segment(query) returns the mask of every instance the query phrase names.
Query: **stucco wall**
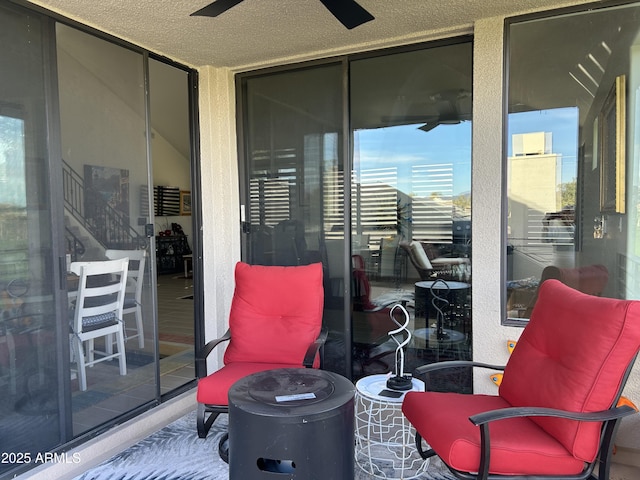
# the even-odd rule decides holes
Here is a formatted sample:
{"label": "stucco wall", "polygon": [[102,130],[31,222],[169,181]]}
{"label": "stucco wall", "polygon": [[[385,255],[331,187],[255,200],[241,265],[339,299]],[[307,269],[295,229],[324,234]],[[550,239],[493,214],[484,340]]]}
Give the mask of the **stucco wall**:
{"label": "stucco wall", "polygon": [[[240,234],[239,193],[235,109],[235,95],[233,73],[227,69],[218,69],[211,67],[204,67],[199,70],[199,104],[200,114],[201,170],[203,243],[205,335],[208,340],[221,336],[227,328],[227,319],[234,287],[234,265],[240,258]],[[219,365],[222,353],[218,358],[210,358],[210,371]]]}

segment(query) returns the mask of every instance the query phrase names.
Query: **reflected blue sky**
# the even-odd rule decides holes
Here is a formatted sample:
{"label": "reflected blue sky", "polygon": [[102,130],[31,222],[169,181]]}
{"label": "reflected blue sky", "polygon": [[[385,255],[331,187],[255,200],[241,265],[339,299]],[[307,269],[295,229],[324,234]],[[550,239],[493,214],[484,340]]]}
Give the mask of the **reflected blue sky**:
{"label": "reflected blue sky", "polygon": [[[471,122],[463,122],[456,125],[441,125],[427,132],[418,129],[422,124],[407,125],[356,131],[354,135],[354,156],[355,168],[362,170],[390,167],[398,167],[399,189],[410,195],[411,166],[418,165],[445,163],[452,163],[454,171],[453,195],[457,195],[471,191]],[[577,177],[578,118],[578,109],[573,107],[509,114],[509,128],[508,155],[512,155],[512,134],[546,132],[552,132],[552,152],[561,155],[561,182],[569,182]]]}
{"label": "reflected blue sky", "polygon": [[418,165],[449,163],[453,165],[454,178],[453,195],[471,192],[471,121],[453,125],[440,125],[428,132],[418,129],[423,123],[358,131],[354,132],[354,168],[363,170],[396,166],[398,170],[398,189],[411,195],[411,166]]}

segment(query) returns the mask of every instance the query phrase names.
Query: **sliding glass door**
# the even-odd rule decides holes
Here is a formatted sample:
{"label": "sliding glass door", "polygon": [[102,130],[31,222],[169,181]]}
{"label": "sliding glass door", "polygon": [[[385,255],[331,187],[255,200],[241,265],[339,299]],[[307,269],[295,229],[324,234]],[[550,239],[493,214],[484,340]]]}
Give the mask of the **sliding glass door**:
{"label": "sliding glass door", "polygon": [[330,332],[325,359],[328,369],[346,373],[346,350],[348,342],[344,326],[344,258],[345,254],[343,205],[344,157],[342,145],[343,133],[342,109],[343,93],[341,85],[342,65],[333,63],[284,73],[248,78],[245,85],[246,165],[245,202],[246,221],[244,225],[246,258],[249,263],[269,265],[301,265],[322,261],[325,268],[325,325]]}
{"label": "sliding glass door", "polygon": [[[130,270],[135,271],[140,267],[140,261],[134,261],[132,251],[142,251],[145,261],[136,280],[143,283],[140,295],[134,294],[131,313],[123,316],[126,339],[126,375],[122,376],[117,361],[102,362],[87,370],[87,389],[78,384],[77,358],[71,357],[71,395],[73,430],[74,437],[157,397],[157,375],[150,268],[152,261],[144,227],[149,221],[148,169],[147,120],[144,59],[142,54],[119,46],[62,24],[56,24],[58,85],[60,113],[66,247],[71,261],[94,262],[120,255],[130,257]],[[108,351],[108,337],[96,341],[95,351]],[[70,275],[68,285],[71,293],[75,287],[75,279]]]}
{"label": "sliding glass door", "polygon": [[422,364],[445,359],[470,359],[471,333],[470,299],[471,255],[471,205],[470,200],[471,138],[472,45],[467,39],[456,43],[351,61],[350,69],[350,96],[353,149],[351,196],[351,243],[353,274],[353,330],[354,374],[358,376],[395,370],[396,343],[390,339],[388,332],[397,328],[388,308],[398,303],[406,307],[412,339],[406,351],[406,373]]}
{"label": "sliding glass door", "polygon": [[[143,50],[106,40],[11,3],[0,5],[0,62],[4,67],[0,80],[0,387],[0,450],[5,456],[0,464],[0,479],[39,465],[38,454],[60,451],[74,439],[84,437],[159,403],[164,395],[171,396],[195,379],[193,360],[194,335],[193,262],[187,263],[193,244],[191,216],[191,95],[193,78],[188,70],[150,60]],[[92,263],[120,257],[129,258],[128,284],[123,317],[116,320],[125,335],[123,369],[116,358],[83,368],[81,359],[99,358],[103,352],[118,351],[113,338],[105,335],[93,341],[82,341],[80,327],[71,320],[77,304],[79,278],[72,262]],[[176,191],[175,208],[159,216],[158,184]],[[163,311],[170,330],[164,338],[158,328],[157,283],[163,284]],[[162,230],[163,249],[157,248],[154,231]],[[163,262],[164,280],[156,281],[157,263]],[[84,323],[82,329],[95,327]]]}
{"label": "sliding glass door", "polygon": [[55,147],[48,142],[52,98],[49,86],[51,82],[49,36],[52,25],[44,18],[27,15],[24,10],[4,3],[0,7],[0,61],[3,66],[0,78],[0,383],[2,391],[0,406],[0,450],[6,458],[0,464],[0,477],[11,470],[35,461],[37,453],[49,451],[66,437],[69,425],[64,402],[67,380],[64,368],[64,355],[68,355],[68,328],[57,321],[64,308],[59,293],[61,286],[56,245],[56,226],[50,221],[59,210],[50,190],[60,176],[51,167],[50,158],[56,156]]}
{"label": "sliding glass door", "polygon": [[[406,307],[413,337],[407,351],[407,369],[439,359],[471,359],[471,214],[470,207],[472,44],[468,37],[443,43],[350,57],[339,62],[241,75],[245,190],[244,259],[250,263],[270,265],[298,265],[322,261],[325,281],[325,325],[330,332],[325,351],[325,368],[354,377],[395,370],[395,344],[387,333],[397,327],[389,315],[389,306],[399,303]],[[470,377],[457,374],[445,380],[458,389],[470,389]],[[440,298],[437,310],[432,302],[435,293]]]}
{"label": "sliding glass door", "polygon": [[[194,268],[193,253],[197,239],[193,234],[193,224],[191,212],[191,168],[192,148],[190,140],[190,129],[189,76],[186,70],[149,58],[149,68],[152,171],[154,191],[155,251],[157,278],[157,325],[158,347],[157,356],[159,361],[161,394],[165,394],[183,386],[195,378],[194,353],[194,313]],[[173,205],[163,202],[171,198],[176,200]],[[172,198],[166,192],[176,192]],[[163,201],[157,200],[160,193]]]}

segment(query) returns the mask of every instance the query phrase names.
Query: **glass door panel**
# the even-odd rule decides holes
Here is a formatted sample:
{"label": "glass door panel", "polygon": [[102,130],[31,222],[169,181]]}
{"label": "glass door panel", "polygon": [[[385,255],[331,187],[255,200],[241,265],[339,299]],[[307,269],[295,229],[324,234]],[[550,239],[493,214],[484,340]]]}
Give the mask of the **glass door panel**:
{"label": "glass door panel", "polygon": [[0,44],[8,48],[0,48],[0,62],[3,66],[0,78],[0,387],[3,391],[0,406],[0,449],[8,461],[0,463],[0,477],[35,460],[38,453],[50,451],[65,438],[65,413],[62,401],[65,384],[61,361],[65,351],[68,331],[58,323],[56,314],[62,307],[56,300],[58,282],[51,222],[52,213],[50,183],[47,106],[51,100],[47,95],[47,39],[49,24],[39,16],[27,13],[18,7],[3,3],[0,7]]}
{"label": "glass door panel", "polygon": [[246,233],[246,259],[249,263],[269,265],[299,265],[322,261],[325,269],[325,326],[331,331],[325,350],[325,368],[346,374],[346,349],[344,315],[344,193],[342,134],[342,64],[332,64],[245,79],[247,190],[246,219],[244,229]]}
{"label": "glass door panel", "polygon": [[[416,366],[444,359],[471,359],[470,278],[471,274],[470,219],[472,43],[461,43],[352,61],[350,98],[353,141],[353,164],[351,188],[352,222],[353,313],[352,320],[354,377],[394,371],[396,345],[387,333],[398,327],[390,317],[389,307],[397,303],[405,305],[410,318],[411,342],[406,350],[405,371],[410,373]],[[462,390],[470,388],[470,377],[463,375],[445,379]]]}
{"label": "glass door panel", "polygon": [[155,257],[158,276],[157,294],[158,304],[158,325],[160,377],[161,389],[163,395],[195,379],[194,358],[194,285],[192,248],[194,239],[190,206],[191,184],[191,152],[189,122],[189,82],[187,72],[156,60],[149,59],[150,102],[152,134],[153,180],[154,189]]}
{"label": "glass door panel", "polygon": [[[129,269],[134,270],[139,264],[128,251],[143,251],[146,255],[144,268],[137,280],[143,282],[141,294],[131,299],[131,313],[123,315],[126,334],[126,375],[121,375],[117,360],[106,361],[87,369],[87,387],[84,391],[77,381],[77,352],[71,359],[70,367],[73,432],[76,436],[156,398],[158,393],[155,330],[152,299],[151,259],[144,227],[149,217],[148,167],[144,59],[140,54],[58,23],[56,27],[65,219],[65,238],[70,261],[100,261],[121,253],[131,258]],[[109,351],[108,338],[96,340],[95,350]],[[73,292],[73,279],[70,275],[69,291]],[[84,342],[85,348],[91,348],[90,342]]]}

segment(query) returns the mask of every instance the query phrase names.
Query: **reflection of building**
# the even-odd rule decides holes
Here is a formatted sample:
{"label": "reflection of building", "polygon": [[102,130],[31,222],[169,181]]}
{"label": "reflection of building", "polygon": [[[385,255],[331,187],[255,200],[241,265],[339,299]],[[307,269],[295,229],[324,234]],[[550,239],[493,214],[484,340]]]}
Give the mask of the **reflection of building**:
{"label": "reflection of building", "polygon": [[561,156],[552,152],[552,134],[548,132],[537,132],[512,135],[512,146],[513,154],[508,160],[508,193],[510,213],[509,225],[512,242],[524,245],[545,242],[543,229],[545,216],[551,212],[558,212],[561,206],[557,187],[559,183],[559,169]]}

